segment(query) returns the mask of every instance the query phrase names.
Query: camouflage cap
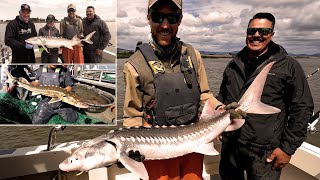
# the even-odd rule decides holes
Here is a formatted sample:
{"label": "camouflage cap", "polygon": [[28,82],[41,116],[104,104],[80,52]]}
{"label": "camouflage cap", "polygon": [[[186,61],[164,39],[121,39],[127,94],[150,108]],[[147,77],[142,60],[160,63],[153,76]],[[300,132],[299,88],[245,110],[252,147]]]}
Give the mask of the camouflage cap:
{"label": "camouflage cap", "polygon": [[[179,9],[182,9],[182,0],[172,0],[170,1],[174,2]],[[149,0],[148,3],[148,9],[149,9],[158,1],[160,0]]]}
{"label": "camouflage cap", "polygon": [[26,10],[30,12],[31,10],[30,6],[27,4],[22,4],[21,6],[21,10]]}
{"label": "camouflage cap", "polygon": [[70,4],[67,6],[67,10],[72,9],[76,10],[76,6],[74,4]]}
{"label": "camouflage cap", "polygon": [[56,20],[54,15],[50,14],[49,14],[46,19],[46,21],[55,21]]}

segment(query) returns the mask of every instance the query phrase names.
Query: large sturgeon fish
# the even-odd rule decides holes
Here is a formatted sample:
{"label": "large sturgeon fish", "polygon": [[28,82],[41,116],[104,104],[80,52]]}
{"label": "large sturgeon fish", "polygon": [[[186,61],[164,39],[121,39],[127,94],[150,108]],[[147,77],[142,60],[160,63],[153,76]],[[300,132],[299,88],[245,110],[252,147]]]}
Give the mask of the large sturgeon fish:
{"label": "large sturgeon fish", "polygon": [[[64,171],[87,171],[92,169],[110,165],[118,161],[120,161],[127,169],[140,178],[145,179],[149,179],[147,171],[142,162],[138,162],[128,157],[128,152],[131,150],[138,151],[145,156],[146,160],[167,159],[176,157],[195,152],[207,155],[217,155],[218,153],[214,148],[213,141],[218,135],[225,131],[230,131],[238,129],[244,124],[244,119],[230,119],[230,114],[226,111],[215,111],[208,100],[205,105],[201,116],[199,122],[190,125],[180,126],[141,128],[131,128],[114,131],[91,140],[77,149],[74,153],[60,164],[59,168]],[[247,113],[269,114],[280,112],[280,109],[264,104],[260,101],[263,88],[269,71],[274,63],[269,63],[260,73],[253,82],[240,100],[237,110],[239,109]]]}
{"label": "large sturgeon fish", "polygon": [[90,40],[96,31],[94,31],[89,34],[83,39],[80,39],[76,36],[74,36],[71,40],[59,37],[58,37],[38,36],[29,38],[30,39],[25,40],[26,42],[26,43],[34,45],[41,46],[48,52],[47,48],[56,48],[65,47],[73,50],[73,47],[71,47],[76,45],[80,46],[83,46],[82,41],[86,42],[90,44],[92,44],[94,43]]}
{"label": "large sturgeon fish", "polygon": [[60,101],[64,102],[79,108],[88,108],[89,106],[85,103],[83,103],[83,100],[79,96],[72,92],[69,92],[64,88],[53,86],[45,86],[39,85],[41,86],[35,86],[31,84],[24,78],[20,77],[21,78],[17,78],[13,77],[7,70],[8,80],[9,81],[10,81],[17,84],[18,87],[21,87],[30,91],[32,91],[33,95],[40,94],[45,96],[52,97],[52,99],[48,103],[52,103]]}

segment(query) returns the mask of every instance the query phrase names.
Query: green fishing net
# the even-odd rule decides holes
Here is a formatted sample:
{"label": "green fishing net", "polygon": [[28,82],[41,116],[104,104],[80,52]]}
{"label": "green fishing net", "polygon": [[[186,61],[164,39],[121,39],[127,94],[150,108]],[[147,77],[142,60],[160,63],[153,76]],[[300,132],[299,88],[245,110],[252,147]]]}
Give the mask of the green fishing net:
{"label": "green fishing net", "polygon": [[[41,99],[34,97],[30,99],[24,101],[10,95],[11,94],[5,93],[0,93],[0,124],[32,124],[32,116],[36,109],[36,105],[31,105],[35,103],[31,103],[35,101],[37,105]],[[90,124],[105,124],[105,122],[95,118],[89,117],[82,111],[78,112],[77,111],[78,116],[78,120],[77,121],[72,123],[64,121],[61,117],[62,116],[56,115],[52,116],[48,123],[49,124],[69,124],[73,125]]]}

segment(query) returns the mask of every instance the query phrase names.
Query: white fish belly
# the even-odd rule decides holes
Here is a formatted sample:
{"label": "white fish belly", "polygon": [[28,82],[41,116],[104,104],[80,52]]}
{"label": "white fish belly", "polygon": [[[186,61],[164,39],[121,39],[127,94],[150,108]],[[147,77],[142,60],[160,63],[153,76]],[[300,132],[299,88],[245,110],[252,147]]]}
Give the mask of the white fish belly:
{"label": "white fish belly", "polygon": [[193,147],[197,146],[197,143],[190,141],[190,142],[175,144],[166,144],[152,145],[148,144],[138,145],[140,146],[136,149],[139,150],[141,154],[145,155],[146,159],[149,160],[164,159],[168,159],[177,157],[182,156],[189,153],[193,152]]}

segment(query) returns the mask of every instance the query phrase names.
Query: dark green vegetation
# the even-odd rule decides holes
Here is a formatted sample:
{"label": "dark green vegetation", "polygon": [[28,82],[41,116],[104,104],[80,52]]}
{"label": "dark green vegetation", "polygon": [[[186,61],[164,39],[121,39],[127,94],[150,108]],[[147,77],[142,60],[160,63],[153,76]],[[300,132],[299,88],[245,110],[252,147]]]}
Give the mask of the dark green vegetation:
{"label": "dark green vegetation", "polygon": [[[34,98],[24,101],[20,100],[6,93],[2,93],[1,95],[0,93],[0,124],[32,124],[32,117],[37,107],[31,104],[33,102],[37,102],[37,103],[41,100],[37,98],[32,97]],[[64,121],[59,115],[56,115],[52,116],[48,123],[49,124],[70,124],[74,125],[89,124],[106,124],[100,120],[93,118],[87,116],[84,111],[78,109],[78,118],[76,122],[72,123]]]}

